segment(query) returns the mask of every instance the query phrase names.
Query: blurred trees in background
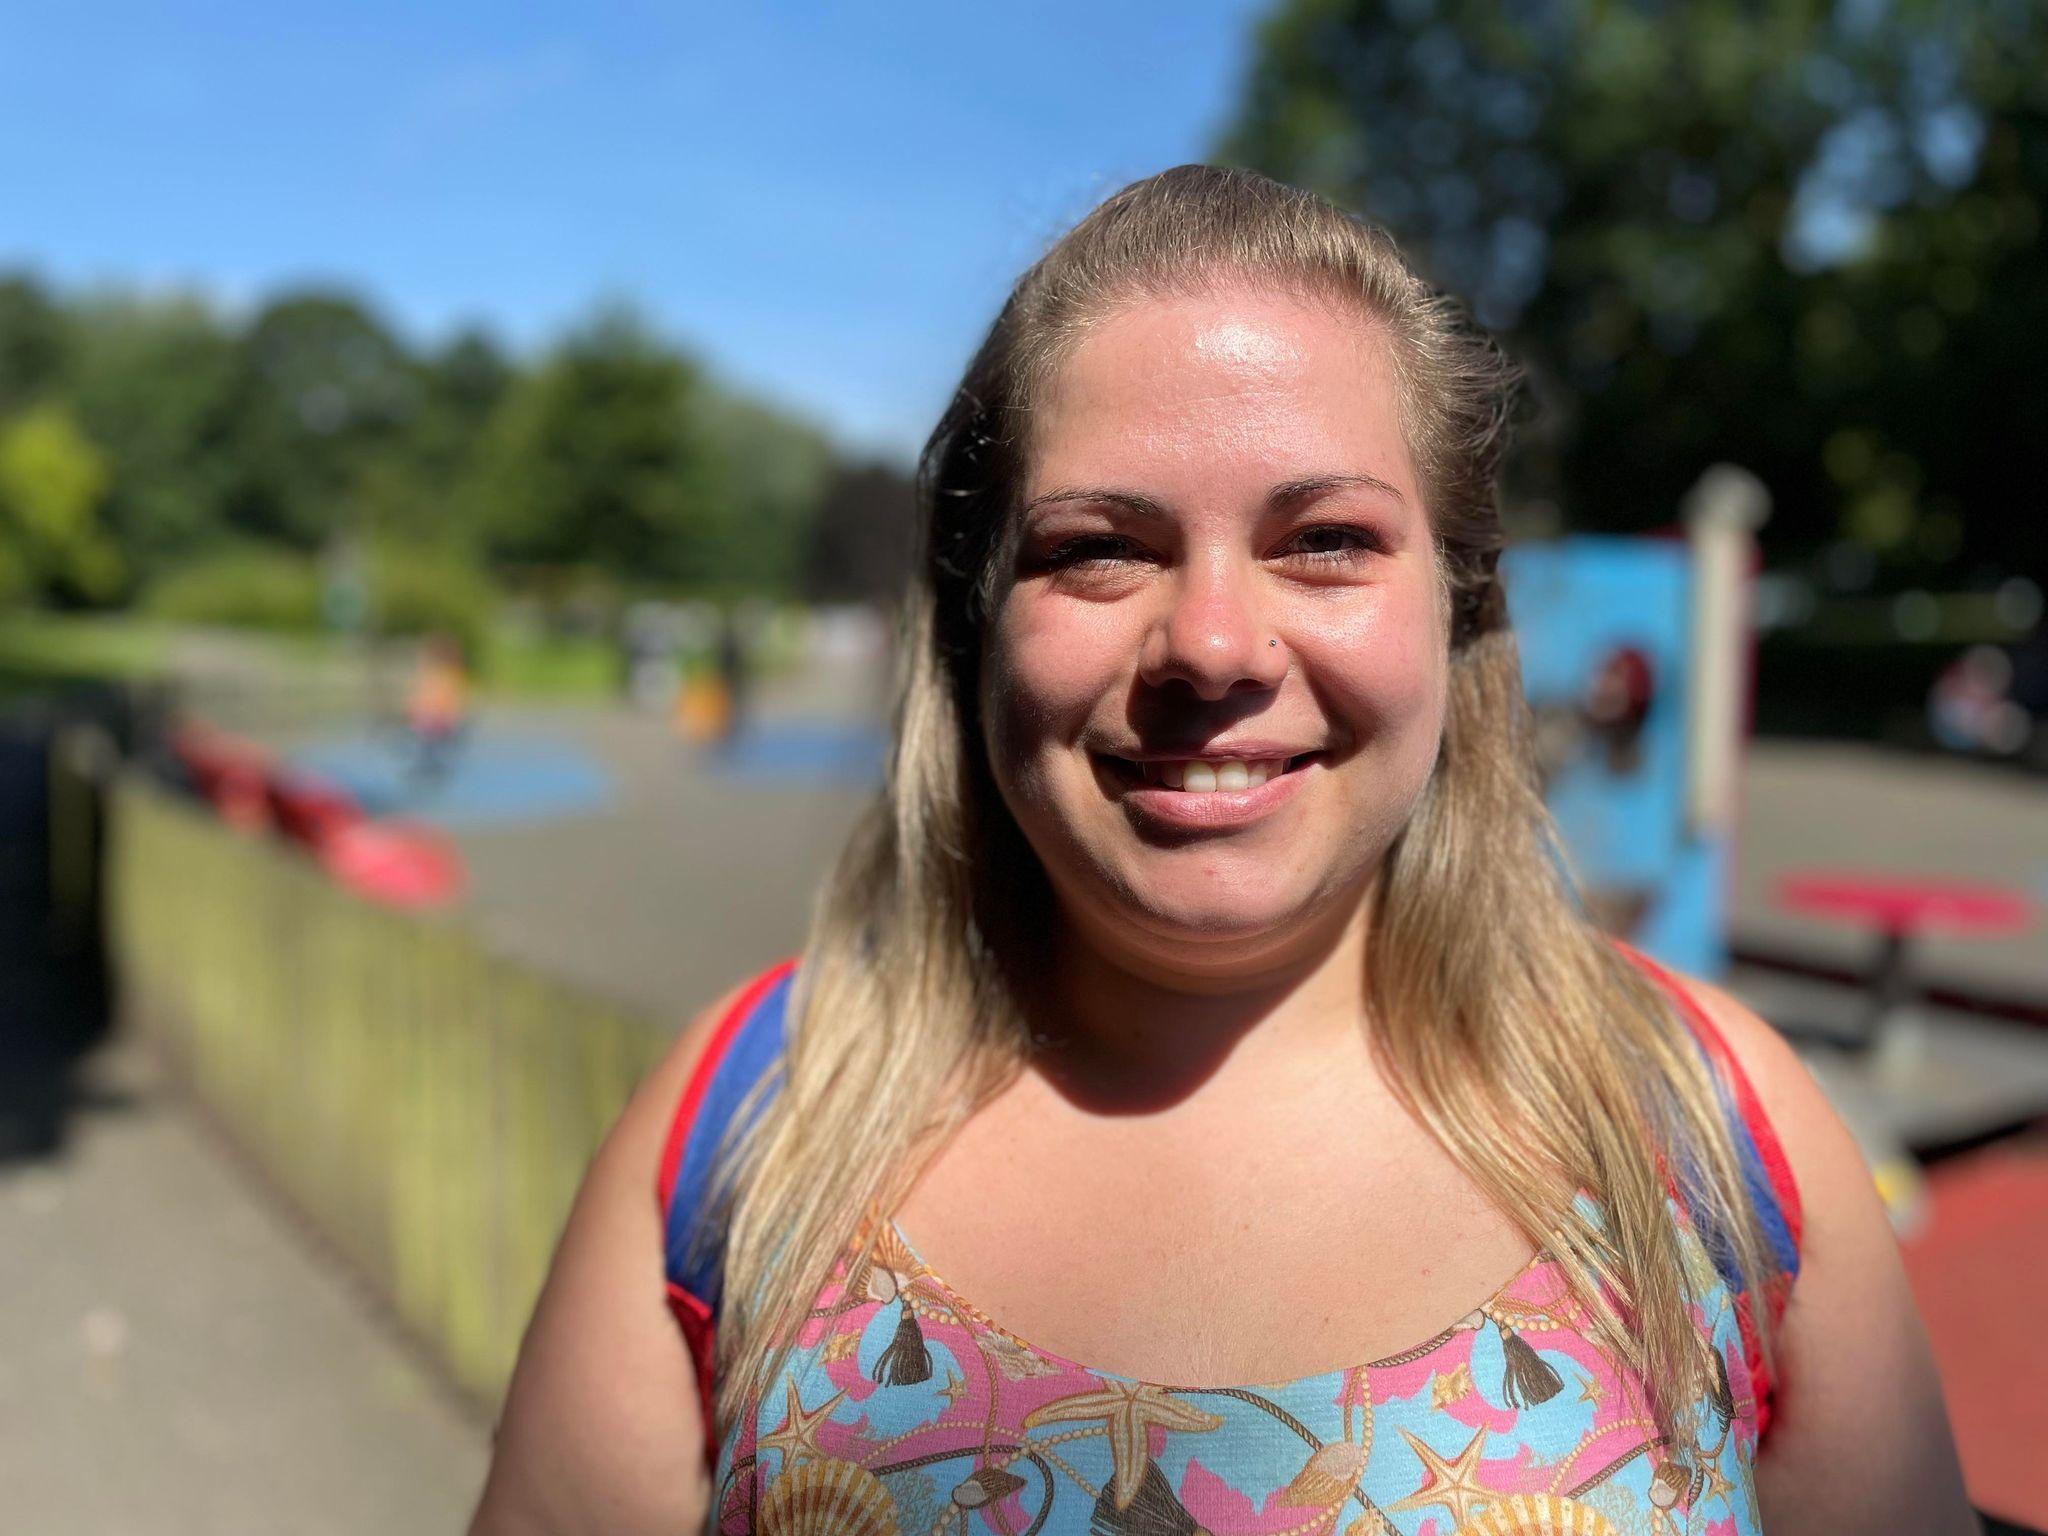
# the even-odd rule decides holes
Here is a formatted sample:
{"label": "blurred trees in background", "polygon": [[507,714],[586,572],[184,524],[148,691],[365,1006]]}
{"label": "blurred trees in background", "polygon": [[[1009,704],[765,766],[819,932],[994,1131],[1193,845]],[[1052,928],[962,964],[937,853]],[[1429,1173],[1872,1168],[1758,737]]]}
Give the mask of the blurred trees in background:
{"label": "blurred trees in background", "polygon": [[466,516],[488,554],[496,560],[542,565],[591,564],[608,571],[672,579],[702,576],[692,542],[715,513],[709,503],[721,493],[695,408],[703,384],[692,364],[657,343],[626,315],[612,313],[581,330],[509,387],[479,446],[478,473],[467,488]]}
{"label": "blurred trees in background", "polygon": [[1765,551],[1775,565],[1846,548],[1859,558],[1832,562],[1880,585],[1953,584],[2048,574],[2041,482],[2031,463],[2048,417],[2048,261],[2040,227],[2048,180],[2048,10],[2034,0],[1689,0],[1284,0],[1261,27],[1240,113],[1223,146],[1226,158],[1320,190],[1388,227],[1439,284],[1464,297],[1530,371],[1536,408],[1511,473],[1515,503],[1551,503],[1569,527],[1630,531],[1671,521],[1681,493],[1712,460],[1733,459],[1760,475],[1775,495]]}
{"label": "blurred trees in background", "polygon": [[[284,628],[443,625],[471,632],[497,584],[542,594],[567,589],[715,597],[809,595],[823,558],[835,597],[893,599],[902,566],[867,557],[834,489],[849,472],[888,483],[873,538],[886,550],[907,538],[908,477],[884,466],[846,463],[820,430],[787,412],[727,389],[628,310],[606,309],[539,357],[518,361],[474,329],[426,351],[409,347],[360,301],[340,292],[289,293],[238,321],[187,295],[60,297],[20,273],[0,278],[0,598],[102,608],[139,601],[163,616]],[[829,502],[833,556],[818,554]]]}
{"label": "blurred trees in background", "polygon": [[842,466],[833,474],[818,510],[802,583],[803,595],[818,602],[856,601],[881,593],[892,598],[905,589],[914,556],[916,513],[913,482],[888,464],[872,460]]}
{"label": "blurred trees in background", "polygon": [[101,525],[100,510],[109,478],[106,460],[82,434],[66,407],[46,401],[0,423],[0,598],[56,587],[89,598],[110,596],[120,585],[120,555]]}

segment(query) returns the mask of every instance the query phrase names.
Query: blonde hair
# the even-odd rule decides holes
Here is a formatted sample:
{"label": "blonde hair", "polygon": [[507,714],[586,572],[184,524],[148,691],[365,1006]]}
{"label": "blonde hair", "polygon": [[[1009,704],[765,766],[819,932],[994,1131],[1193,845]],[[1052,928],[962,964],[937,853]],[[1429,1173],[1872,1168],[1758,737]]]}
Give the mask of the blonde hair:
{"label": "blonde hair", "polygon": [[1442,750],[1418,806],[1381,868],[1365,985],[1375,1051],[1411,1109],[1483,1192],[1562,1265],[1602,1347],[1645,1380],[1660,1428],[1672,1434],[1683,1408],[1716,1389],[1716,1366],[1693,1324],[1666,1177],[1757,1297],[1773,1272],[1711,1072],[1668,999],[1589,925],[1575,902],[1535,780],[1517,658],[1496,565],[1502,541],[1497,482],[1517,373],[1497,348],[1411,271],[1389,237],[1312,195],[1248,173],[1187,165],[1128,186],[1090,213],[1018,281],[925,449],[919,470],[925,544],[906,610],[893,746],[885,785],[822,889],[802,961],[776,1097],[726,1158],[727,1220],[717,1419],[722,1434],[765,1389],[824,1279],[869,1210],[891,1210],[930,1155],[1028,1056],[1021,959],[1042,952],[1055,917],[1045,876],[995,791],[980,743],[976,681],[997,553],[1023,477],[1030,413],[1072,342],[1119,306],[1221,280],[1245,280],[1344,303],[1383,336],[1395,365],[1406,436],[1431,520],[1448,601],[1449,686]]}

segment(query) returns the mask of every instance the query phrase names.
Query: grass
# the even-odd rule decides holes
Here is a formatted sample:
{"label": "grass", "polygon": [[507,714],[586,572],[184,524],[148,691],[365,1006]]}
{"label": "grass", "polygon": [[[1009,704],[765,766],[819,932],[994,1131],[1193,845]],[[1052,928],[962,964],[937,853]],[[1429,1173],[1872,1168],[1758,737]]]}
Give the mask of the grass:
{"label": "grass", "polygon": [[[144,681],[161,676],[171,665],[178,639],[194,632],[190,626],[127,614],[81,615],[24,610],[0,616],[0,672],[18,686],[83,681]],[[619,692],[619,662],[615,648],[598,638],[543,635],[502,624],[494,631],[480,659],[477,683],[487,696],[534,700],[605,699]],[[288,666],[316,667],[347,653],[353,643],[330,634],[236,631],[237,641]]]}
{"label": "grass", "polygon": [[0,617],[0,670],[23,678],[68,681],[92,679],[134,681],[158,677],[166,664],[173,629],[165,624],[120,616],[59,614],[35,611],[19,611]]}
{"label": "grass", "polygon": [[597,638],[546,636],[501,625],[493,634],[479,665],[479,685],[486,694],[511,698],[545,700],[599,699],[615,696],[619,690],[619,658],[615,647]]}

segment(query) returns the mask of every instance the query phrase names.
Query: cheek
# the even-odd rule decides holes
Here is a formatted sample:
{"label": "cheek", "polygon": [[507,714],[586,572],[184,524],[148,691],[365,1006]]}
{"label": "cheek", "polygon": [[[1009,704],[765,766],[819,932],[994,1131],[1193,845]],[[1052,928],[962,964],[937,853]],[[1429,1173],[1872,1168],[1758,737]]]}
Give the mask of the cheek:
{"label": "cheek", "polygon": [[1038,746],[1074,740],[1104,698],[1116,696],[1125,644],[1111,623],[1046,623],[1040,605],[1014,598],[990,625],[982,673],[982,698],[994,761],[1027,759]]}
{"label": "cheek", "polygon": [[1441,728],[1448,674],[1448,656],[1435,605],[1426,594],[1390,593],[1339,623],[1310,627],[1301,642],[1315,648],[1311,663],[1342,701],[1345,713],[1366,717],[1382,728],[1397,728],[1431,734]]}

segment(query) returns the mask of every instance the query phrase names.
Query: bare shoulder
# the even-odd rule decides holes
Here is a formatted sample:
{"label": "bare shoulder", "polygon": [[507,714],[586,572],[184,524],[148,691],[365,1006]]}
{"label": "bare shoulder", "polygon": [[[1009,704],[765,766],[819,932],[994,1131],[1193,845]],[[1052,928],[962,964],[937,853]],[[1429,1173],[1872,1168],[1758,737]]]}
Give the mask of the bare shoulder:
{"label": "bare shoulder", "polygon": [[1789,1163],[1803,1206],[1842,1197],[1844,1182],[1859,1195],[1870,1182],[1867,1169],[1850,1133],[1796,1052],[1778,1030],[1726,990],[1696,978],[1682,976],[1677,979],[1712,1023],[1752,1089]]}
{"label": "bare shoulder", "polygon": [[694,1016],[642,1081],[594,1156],[576,1196],[522,1345],[498,1426],[490,1470],[470,1536],[577,1536],[581,1533],[671,1533],[700,1523],[710,1493],[693,1360],[667,1307],[663,1273],[664,1215],[656,1198],[663,1152],[680,1097],[716,1028],[745,989],[738,986]]}
{"label": "bare shoulder", "polygon": [[1855,1532],[1906,1529],[1933,1532],[1974,1532],[1935,1366],[1889,1223],[1861,1151],[1803,1063],[1778,1031],[1726,991],[1692,978],[1678,978],[1717,1030],[1751,1086],[1785,1154],[1803,1213],[1798,1273],[1780,1326],[1774,1424],[1757,1458],[1758,1487],[1767,1529]]}

